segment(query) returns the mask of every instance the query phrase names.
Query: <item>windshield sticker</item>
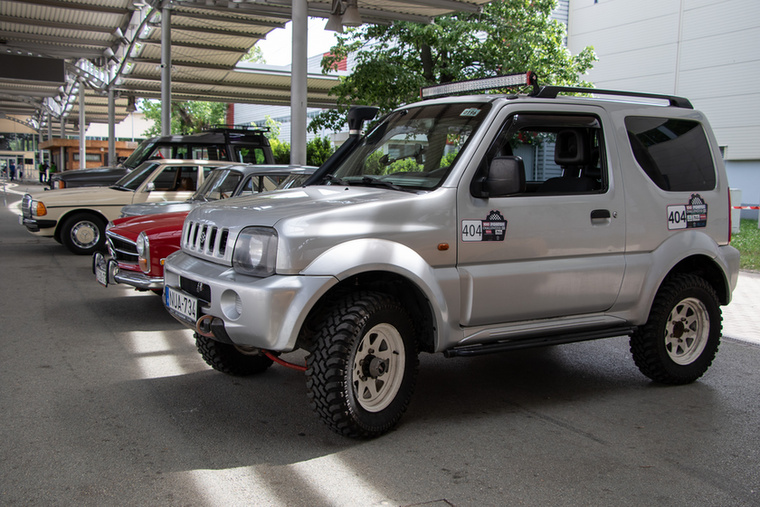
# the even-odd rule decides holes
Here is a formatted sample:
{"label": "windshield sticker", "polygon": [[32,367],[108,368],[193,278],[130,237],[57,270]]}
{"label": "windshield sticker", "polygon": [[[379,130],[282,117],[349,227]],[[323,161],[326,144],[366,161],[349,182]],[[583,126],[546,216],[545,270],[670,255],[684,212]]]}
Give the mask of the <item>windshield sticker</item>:
{"label": "windshield sticker", "polygon": [[481,109],[477,108],[470,108],[463,110],[460,114],[460,116],[467,117],[473,117],[478,115]]}
{"label": "windshield sticker", "polygon": [[488,215],[485,220],[462,220],[461,235],[462,242],[502,241],[504,241],[506,234],[507,226],[507,222],[502,214],[497,210],[492,210]]}
{"label": "windshield sticker", "polygon": [[692,228],[699,228],[706,227],[707,221],[707,204],[699,194],[692,194],[688,203],[679,205],[668,205],[667,212],[668,230],[674,230]]}

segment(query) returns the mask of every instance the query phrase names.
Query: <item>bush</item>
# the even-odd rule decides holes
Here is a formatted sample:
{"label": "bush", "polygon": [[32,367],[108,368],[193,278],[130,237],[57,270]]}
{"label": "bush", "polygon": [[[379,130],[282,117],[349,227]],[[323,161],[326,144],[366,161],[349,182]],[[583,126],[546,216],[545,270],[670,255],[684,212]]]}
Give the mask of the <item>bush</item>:
{"label": "bush", "polygon": [[[306,149],[306,165],[321,166],[334,151],[334,149],[329,139],[317,137],[307,142]],[[270,139],[270,146],[272,150],[275,163],[280,164],[290,164],[290,144],[281,141],[277,139]]]}
{"label": "bush", "polygon": [[332,144],[328,138],[316,137],[307,143],[306,148],[307,165],[320,166],[325,162],[334,151]]}

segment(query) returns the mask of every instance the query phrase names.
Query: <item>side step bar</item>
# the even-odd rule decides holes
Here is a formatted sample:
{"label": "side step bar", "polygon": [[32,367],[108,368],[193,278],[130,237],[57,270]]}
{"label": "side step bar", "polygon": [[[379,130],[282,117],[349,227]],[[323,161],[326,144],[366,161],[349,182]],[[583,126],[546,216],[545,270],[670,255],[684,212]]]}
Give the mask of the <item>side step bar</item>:
{"label": "side step bar", "polygon": [[636,326],[631,326],[574,333],[506,340],[489,343],[467,345],[454,347],[443,352],[444,356],[448,358],[455,357],[468,357],[515,350],[585,341],[629,335],[636,330]]}

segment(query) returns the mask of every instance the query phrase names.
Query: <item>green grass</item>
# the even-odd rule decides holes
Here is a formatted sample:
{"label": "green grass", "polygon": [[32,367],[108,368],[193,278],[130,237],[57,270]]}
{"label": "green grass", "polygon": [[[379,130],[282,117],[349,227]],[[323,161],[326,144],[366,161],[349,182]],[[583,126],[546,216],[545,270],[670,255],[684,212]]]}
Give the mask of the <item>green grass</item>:
{"label": "green grass", "polygon": [[731,245],[738,249],[741,254],[741,261],[740,268],[745,270],[760,271],[760,231],[757,220],[745,219],[741,219],[741,229],[740,233],[732,235]]}

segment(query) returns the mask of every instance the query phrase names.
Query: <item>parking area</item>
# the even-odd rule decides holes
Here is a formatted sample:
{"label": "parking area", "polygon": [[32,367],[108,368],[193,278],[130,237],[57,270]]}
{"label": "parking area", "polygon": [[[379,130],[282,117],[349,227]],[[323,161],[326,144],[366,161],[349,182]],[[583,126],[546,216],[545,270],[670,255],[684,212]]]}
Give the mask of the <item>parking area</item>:
{"label": "parking area", "polygon": [[20,185],[3,191],[4,206],[0,212],[0,312],[2,323],[0,365],[1,505],[281,505],[286,506],[347,505],[715,505],[760,506],[760,337],[755,324],[760,312],[749,300],[758,297],[759,275],[742,273],[735,303],[725,310],[724,338],[713,366],[699,382],[681,387],[664,387],[651,382],[634,366],[625,337],[464,359],[422,355],[417,387],[409,409],[397,430],[372,441],[349,440],[333,434],[310,410],[302,373],[276,366],[256,378],[229,377],[207,367],[195,349],[191,333],[169,316],[156,295],[119,287],[104,288],[95,282],[88,256],[74,256],[52,239],[35,238],[19,226],[12,208],[27,187]]}

